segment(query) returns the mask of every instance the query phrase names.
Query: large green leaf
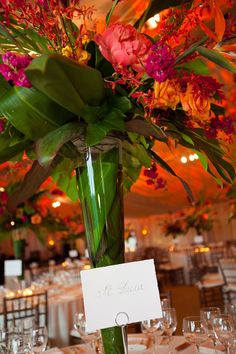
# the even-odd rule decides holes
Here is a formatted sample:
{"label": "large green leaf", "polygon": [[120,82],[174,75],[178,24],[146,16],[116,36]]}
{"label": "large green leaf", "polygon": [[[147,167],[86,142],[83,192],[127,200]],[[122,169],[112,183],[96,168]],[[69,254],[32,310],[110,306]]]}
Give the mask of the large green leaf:
{"label": "large green leaf", "polygon": [[83,109],[85,104],[94,105],[99,105],[103,99],[105,94],[104,85],[100,72],[85,65],[79,64],[67,58],[57,54],[53,54],[49,55],[44,55],[33,60],[29,67],[26,70],[26,74],[33,86],[57,103],[75,114],[80,115]]}
{"label": "large green leaf", "polygon": [[0,100],[0,111],[16,129],[23,133],[29,139],[35,141],[49,132],[66,123],[74,118],[72,114],[54,102],[42,93],[32,88],[14,87],[5,94]]}
{"label": "large green leaf", "polygon": [[222,67],[234,73],[236,73],[236,67],[221,54],[216,50],[212,49],[204,48],[206,47],[199,46],[197,49],[198,52],[204,57]]}
{"label": "large green leaf", "polygon": [[36,146],[37,153],[39,162],[44,165],[52,161],[55,156],[59,150],[66,142],[70,141],[76,137],[80,136],[84,131],[84,124],[77,122],[70,122],[56,129],[49,133],[45,136],[37,141]]}

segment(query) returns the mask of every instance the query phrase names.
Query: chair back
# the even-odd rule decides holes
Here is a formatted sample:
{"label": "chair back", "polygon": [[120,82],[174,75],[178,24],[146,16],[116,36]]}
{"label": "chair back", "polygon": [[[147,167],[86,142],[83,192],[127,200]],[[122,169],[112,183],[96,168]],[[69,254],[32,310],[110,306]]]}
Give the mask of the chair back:
{"label": "chair back", "polygon": [[48,298],[47,291],[43,292],[30,295],[24,296],[17,296],[9,298],[4,297],[3,302],[4,318],[4,322],[5,328],[9,328],[12,324],[17,327],[21,324],[23,320],[28,319],[34,320],[35,325],[40,326],[47,326],[48,314]]}
{"label": "chair back", "polygon": [[227,258],[229,259],[220,259],[219,262],[220,269],[224,280],[226,285],[232,284],[236,284],[236,263],[235,259],[231,258]]}

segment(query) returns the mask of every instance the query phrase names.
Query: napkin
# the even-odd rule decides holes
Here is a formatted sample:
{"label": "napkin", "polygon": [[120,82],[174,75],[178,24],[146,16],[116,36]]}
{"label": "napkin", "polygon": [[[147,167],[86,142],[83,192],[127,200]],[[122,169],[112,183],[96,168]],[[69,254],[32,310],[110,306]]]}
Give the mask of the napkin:
{"label": "napkin", "polygon": [[63,354],[63,350],[62,352],[59,348],[55,347],[53,348],[52,348],[46,351],[45,353],[50,354]]}

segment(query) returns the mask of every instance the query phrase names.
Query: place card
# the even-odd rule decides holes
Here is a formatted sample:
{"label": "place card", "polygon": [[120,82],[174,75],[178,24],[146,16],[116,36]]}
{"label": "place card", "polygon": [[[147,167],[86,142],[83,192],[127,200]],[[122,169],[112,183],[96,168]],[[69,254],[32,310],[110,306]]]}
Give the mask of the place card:
{"label": "place card", "polygon": [[5,277],[20,276],[22,276],[22,260],[6,260],[4,263],[4,273]]}
{"label": "place card", "polygon": [[117,315],[121,318],[126,316],[128,323],[132,323],[155,318],[161,318],[162,314],[160,298],[155,270],[154,259],[133,262],[81,271],[81,278],[87,329],[89,331],[94,331],[100,329],[112,327],[117,325]]}

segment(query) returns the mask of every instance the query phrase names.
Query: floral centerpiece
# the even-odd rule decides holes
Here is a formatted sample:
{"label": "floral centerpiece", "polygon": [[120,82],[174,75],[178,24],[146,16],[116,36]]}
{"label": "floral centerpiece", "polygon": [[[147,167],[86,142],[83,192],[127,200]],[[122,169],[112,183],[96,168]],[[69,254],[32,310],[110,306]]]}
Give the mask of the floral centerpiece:
{"label": "floral centerpiece", "polygon": [[[192,201],[192,194],[186,182],[177,175],[155,148],[155,140],[172,145],[173,140],[197,153],[204,167],[221,184],[221,177],[229,183],[235,178],[235,172],[219,142],[219,131],[229,136],[234,130],[234,119],[225,112],[222,87],[212,76],[206,62],[210,61],[236,74],[235,66],[221,54],[216,44],[229,39],[235,20],[229,15],[231,2],[205,1],[194,0],[183,7],[165,7],[178,5],[178,1],[168,1],[167,6],[154,1],[142,3],[147,7],[142,16],[133,20],[134,25],[114,21],[114,15],[123,2],[116,0],[110,2],[110,10],[104,20],[103,31],[96,28],[96,7],[78,0],[0,0],[0,43],[2,54],[0,86],[0,111],[2,116],[0,142],[0,162],[18,158],[23,151],[34,161],[31,170],[27,173],[23,184],[8,202],[8,208],[12,210],[23,200],[27,199],[49,174],[63,191],[74,199],[80,195],[91,262],[95,267],[119,263],[123,261],[122,175],[119,151],[122,151],[122,161],[125,190],[129,190],[138,177],[142,167],[155,169],[153,163],[161,166],[181,181]],[[102,330],[105,353],[124,353],[120,330],[116,328]],[[160,12],[160,22],[154,32],[148,30],[145,34],[147,16],[153,12]]]}
{"label": "floral centerpiece", "polygon": [[33,231],[41,243],[44,243],[47,232],[64,231],[69,229],[67,222],[61,218],[57,217],[47,208],[41,206],[40,201],[44,195],[50,193],[46,190],[42,190],[36,193],[28,199],[20,204],[12,213],[7,208],[7,203],[10,196],[15,187],[14,185],[11,185],[0,193],[0,242],[10,237],[13,241],[13,245],[14,253],[16,258],[22,258],[23,256],[25,246],[27,242],[28,234],[29,229]]}
{"label": "floral centerpiece", "polygon": [[214,216],[213,218],[214,213],[212,210],[211,204],[208,202],[199,201],[194,207],[188,215],[186,215],[186,219],[187,229],[195,228],[197,235],[202,235],[204,232],[209,231],[212,229],[214,222]]}
{"label": "floral centerpiece", "polygon": [[179,213],[181,214],[176,214],[169,219],[171,220],[165,220],[165,221],[161,223],[164,236],[171,236],[175,239],[177,237],[181,235],[185,235],[187,231],[187,224],[185,218],[185,214]]}

